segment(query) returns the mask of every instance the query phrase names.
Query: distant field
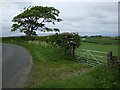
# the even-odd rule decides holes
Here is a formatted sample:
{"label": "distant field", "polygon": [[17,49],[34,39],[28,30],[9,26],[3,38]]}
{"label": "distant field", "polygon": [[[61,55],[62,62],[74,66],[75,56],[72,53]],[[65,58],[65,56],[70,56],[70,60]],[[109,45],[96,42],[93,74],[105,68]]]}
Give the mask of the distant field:
{"label": "distant field", "polygon": [[80,50],[80,49],[84,49],[97,51],[106,52],[112,51],[113,56],[118,56],[118,45],[107,45],[99,44],[87,43],[83,43],[79,46],[80,47],[76,49],[75,54],[78,56],[80,56],[84,53],[88,53],[83,55],[85,56],[83,57],[88,58],[93,58],[92,54],[93,55],[96,55],[106,57],[106,58],[96,57],[98,60],[107,61],[107,55],[108,54],[103,53],[91,52],[92,55],[88,55],[86,54],[90,54],[85,51]]}
{"label": "distant field", "polygon": [[[79,61],[81,58],[81,62],[83,59],[85,63],[86,62],[87,64],[87,62],[91,63],[91,61],[93,65],[93,61],[95,61],[94,64],[97,64],[96,59],[100,61],[100,62],[104,61],[106,62],[102,62],[105,64],[107,61],[107,57],[108,53],[106,52],[112,51],[113,56],[118,56],[118,45],[108,45],[100,44],[86,43],[85,42],[83,43],[79,46],[80,47],[76,49],[75,53],[77,57],[80,57]],[[91,51],[86,51],[88,50],[93,50]],[[94,52],[94,51],[98,51],[99,52]],[[86,50],[83,50],[84,49]]]}
{"label": "distant field", "polygon": [[82,38],[82,42],[95,43],[100,44],[113,45],[118,44],[118,40],[115,38],[111,38],[97,37],[87,37],[83,39]]}
{"label": "distant field", "polygon": [[112,51],[114,56],[118,56],[118,45],[104,45],[100,44],[86,43],[82,43],[76,51],[77,55],[79,53],[79,49],[85,49],[98,51],[107,52]]}

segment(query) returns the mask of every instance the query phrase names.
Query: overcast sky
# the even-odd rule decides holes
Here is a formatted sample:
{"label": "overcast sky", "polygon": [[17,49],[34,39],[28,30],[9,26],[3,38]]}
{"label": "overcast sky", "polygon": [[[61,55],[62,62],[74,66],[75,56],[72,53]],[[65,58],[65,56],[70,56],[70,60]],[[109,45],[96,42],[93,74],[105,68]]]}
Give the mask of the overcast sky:
{"label": "overcast sky", "polygon": [[[3,2],[5,3],[0,3],[0,7],[2,7],[2,11],[0,14],[2,14],[2,22],[0,22],[1,25],[2,23],[2,31],[2,36],[17,36],[26,35],[23,33],[18,32],[20,31],[13,32],[9,31],[11,30],[12,21],[11,23],[12,18],[22,12],[20,11],[23,10],[24,7],[33,6],[50,6],[54,7],[60,11],[60,18],[64,21],[57,23],[55,24],[57,25],[47,25],[50,27],[55,27],[59,28],[61,32],[77,32],[81,35],[118,35],[118,3],[116,2]],[[42,35],[44,34],[39,31],[37,31],[38,35]]]}

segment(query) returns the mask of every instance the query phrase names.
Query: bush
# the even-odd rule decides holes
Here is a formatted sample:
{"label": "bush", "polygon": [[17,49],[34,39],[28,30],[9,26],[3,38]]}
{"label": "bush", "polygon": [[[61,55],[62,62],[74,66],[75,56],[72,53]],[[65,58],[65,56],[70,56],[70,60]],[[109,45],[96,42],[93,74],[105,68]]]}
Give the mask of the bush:
{"label": "bush", "polygon": [[[58,34],[46,36],[22,36],[15,38],[17,37],[6,37],[8,38],[4,37],[1,39],[5,41],[6,40],[23,41],[21,42],[28,41],[32,41],[46,42],[50,44],[52,44],[56,46],[64,47],[65,49],[65,53],[70,56],[74,56],[74,52],[75,48],[77,48],[80,44],[80,36],[78,34],[74,33],[61,33],[63,34]],[[35,42],[37,43],[39,42]]]}
{"label": "bush", "polygon": [[78,47],[80,43],[80,36],[78,34],[72,33],[64,33],[60,34],[52,35],[48,36],[47,41],[48,39],[48,43],[49,42],[56,44],[63,47],[67,48],[71,46]]}
{"label": "bush", "polygon": [[78,34],[72,33],[63,33],[61,34],[51,35],[47,37],[47,41],[49,42],[57,45],[65,48],[65,54],[70,56],[74,56],[75,47],[76,49],[80,44],[80,36]]}

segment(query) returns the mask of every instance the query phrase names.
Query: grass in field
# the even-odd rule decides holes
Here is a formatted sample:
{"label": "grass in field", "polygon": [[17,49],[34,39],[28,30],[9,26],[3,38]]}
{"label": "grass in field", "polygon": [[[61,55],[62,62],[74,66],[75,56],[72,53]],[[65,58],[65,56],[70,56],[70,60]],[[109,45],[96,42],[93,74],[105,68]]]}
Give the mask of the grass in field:
{"label": "grass in field", "polygon": [[[92,68],[88,66],[81,65],[75,62],[75,60],[65,56],[64,53],[64,49],[59,47],[55,47],[51,45],[35,43],[24,42],[17,42],[11,41],[13,42],[6,41],[6,42],[20,45],[26,47],[30,52],[33,58],[33,67],[28,79],[27,86],[26,84],[25,88],[112,88],[119,87],[120,85],[116,78],[115,78],[117,74],[114,74],[118,71],[114,72],[118,69],[112,70],[108,70],[108,69],[104,67],[100,67]],[[95,49],[100,50],[100,48],[95,47],[97,45],[92,45],[85,43],[80,46],[80,48],[89,49],[91,49],[91,47],[94,51]],[[108,76],[110,77],[105,77]],[[104,52],[104,49],[103,50]]]}
{"label": "grass in field", "polygon": [[92,42],[90,43],[94,42],[92,43],[102,44],[106,44],[117,45],[118,44],[118,40],[114,40],[110,38],[106,38],[102,37],[101,38],[99,37],[88,37],[84,39],[87,39],[82,41],[85,42]]}
{"label": "grass in field", "polygon": [[[79,58],[82,59],[78,61],[81,63],[85,62],[90,63],[92,63],[89,65],[93,65],[91,64],[95,65],[99,63],[103,64],[107,64],[107,53],[102,53],[94,52],[90,51],[88,52],[84,50],[82,50],[80,49],[92,50],[104,52],[107,52],[112,51],[113,55],[114,56],[118,56],[118,45],[108,45],[100,44],[86,43],[82,43],[80,47],[78,49],[77,48],[75,52],[77,56],[83,56]],[[91,52],[92,55],[90,55]],[[82,54],[85,53],[87,54]],[[96,55],[98,56],[95,56]],[[97,61],[98,60],[100,61]]]}
{"label": "grass in field", "polygon": [[[79,45],[79,47],[76,51],[77,55],[79,53],[79,49],[83,49],[92,50],[98,51],[107,52],[112,51],[113,52],[113,56],[118,56],[118,45],[104,45],[100,44],[86,43],[82,43],[80,47]],[[105,54],[101,54],[99,55],[105,56]],[[98,55],[100,54],[98,53],[93,53]]]}

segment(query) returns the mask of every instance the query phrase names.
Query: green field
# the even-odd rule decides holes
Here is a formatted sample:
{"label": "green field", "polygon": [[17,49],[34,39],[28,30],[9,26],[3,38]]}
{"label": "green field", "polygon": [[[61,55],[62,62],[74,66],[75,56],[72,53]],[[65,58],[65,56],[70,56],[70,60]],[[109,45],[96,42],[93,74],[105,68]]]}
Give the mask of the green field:
{"label": "green field", "polygon": [[118,43],[118,39],[112,38],[114,37],[109,38],[101,37],[85,37],[87,38],[83,38],[85,39],[81,41],[91,43],[101,44],[112,45],[117,45]]}
{"label": "green field", "polygon": [[106,45],[100,44],[86,43],[82,43],[76,51],[76,53],[79,53],[79,49],[83,49],[92,50],[105,52],[109,52],[112,51],[113,55],[114,56],[118,56],[118,45]]}
{"label": "green field", "polygon": [[[98,63],[105,64],[107,64],[107,60],[108,52],[112,51],[113,56],[118,56],[118,45],[108,45],[100,44],[86,43],[85,42],[83,43],[78,47],[80,48],[77,48],[75,52],[76,56],[82,58],[78,60],[82,63],[85,62],[86,63],[90,63],[90,65],[93,64],[94,65],[98,65]],[[101,52],[106,52],[104,53],[99,53],[99,51]],[[85,51],[87,50],[93,50],[91,51]],[[92,52],[94,51],[98,51],[98,52]],[[85,49],[86,50],[81,50],[81,49]],[[99,59],[99,63],[98,61]],[[93,55],[90,55],[91,54]]]}
{"label": "green field", "polygon": [[[56,47],[52,45],[48,44],[50,43],[40,42],[39,43],[32,41],[25,41],[24,43],[20,41],[9,40],[7,41],[7,40],[2,42],[7,43],[17,44],[27,48],[30,52],[32,56],[33,60],[33,65],[32,70],[30,74],[26,85],[25,88],[117,88],[115,87],[120,88],[120,83],[118,80],[118,75],[116,67],[115,68],[101,67],[103,66],[97,67],[93,67],[82,65],[76,62],[76,60],[69,57],[65,56],[64,51],[64,49],[60,47]],[[79,48],[84,49],[97,50],[106,52],[107,51],[111,50],[113,51],[113,55],[117,55],[118,54],[116,50],[117,50],[118,46],[116,45],[105,45],[86,43],[82,43]],[[79,52],[77,48],[76,53],[77,55]]]}

